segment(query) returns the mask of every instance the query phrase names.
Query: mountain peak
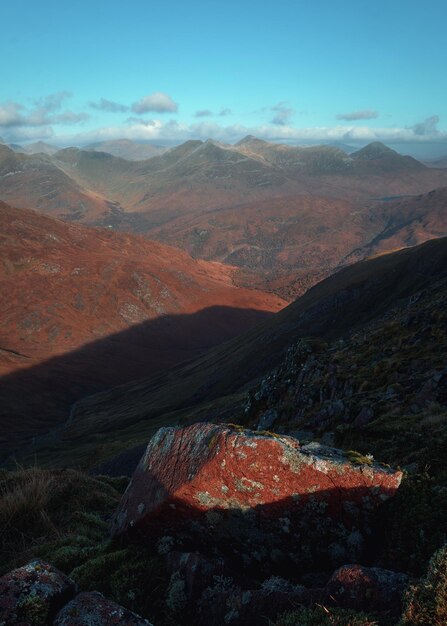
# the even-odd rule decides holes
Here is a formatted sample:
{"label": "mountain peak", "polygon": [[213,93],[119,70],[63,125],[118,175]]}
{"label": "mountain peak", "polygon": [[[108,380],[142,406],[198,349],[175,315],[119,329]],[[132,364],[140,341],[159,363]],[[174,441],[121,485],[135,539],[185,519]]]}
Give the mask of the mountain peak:
{"label": "mountain peak", "polygon": [[243,138],[238,142],[234,145],[238,146],[242,146],[244,145],[256,143],[261,144],[265,144],[269,142],[267,142],[258,138],[253,135],[249,134]]}
{"label": "mountain peak", "polygon": [[359,150],[351,154],[351,157],[358,159],[365,160],[371,160],[381,158],[385,156],[398,155],[400,156],[396,151],[390,148],[381,142],[377,141],[368,144]]}

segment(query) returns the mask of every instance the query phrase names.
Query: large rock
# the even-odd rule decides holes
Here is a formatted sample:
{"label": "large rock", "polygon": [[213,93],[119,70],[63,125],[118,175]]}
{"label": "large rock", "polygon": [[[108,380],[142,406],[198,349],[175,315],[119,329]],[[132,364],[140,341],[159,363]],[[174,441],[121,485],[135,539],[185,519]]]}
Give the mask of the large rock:
{"label": "large rock", "polygon": [[31,625],[44,625],[52,623],[52,619],[59,609],[73,597],[76,591],[74,582],[52,566],[40,560],[35,560],[20,568],[13,570],[0,578],[0,624],[10,626],[18,624],[22,626]]}
{"label": "large rock", "polygon": [[326,602],[344,608],[368,612],[372,611],[379,612],[386,612],[397,617],[401,611],[402,596],[409,581],[407,574],[374,567],[370,568],[352,564],[341,567],[333,574],[326,587]]}
{"label": "large rock", "polygon": [[54,622],[54,626],[152,626],[149,622],[121,606],[107,599],[100,592],[86,592],[80,594],[60,611]]}
{"label": "large rock", "polygon": [[351,463],[342,451],[315,444],[301,446],[295,438],[257,433],[231,426],[198,423],[184,428],[162,428],[152,438],[123,497],[113,523],[112,535],[117,536],[125,535],[150,543],[169,540],[171,548],[176,550],[195,549],[213,556],[221,555],[257,569],[262,565],[269,574],[275,573],[276,564],[281,572],[287,564],[301,572],[332,567],[359,560],[365,537],[369,533],[368,522],[372,510],[396,492],[401,480],[401,473],[372,463],[359,464]]}

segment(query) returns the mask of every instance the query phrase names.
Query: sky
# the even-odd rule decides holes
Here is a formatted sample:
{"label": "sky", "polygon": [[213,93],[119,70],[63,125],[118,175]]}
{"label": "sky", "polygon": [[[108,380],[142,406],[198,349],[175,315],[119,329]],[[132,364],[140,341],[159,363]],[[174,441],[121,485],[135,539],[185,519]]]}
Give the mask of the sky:
{"label": "sky", "polygon": [[0,137],[8,143],[25,143],[40,140],[57,145],[79,145],[123,137],[167,146],[190,139],[213,139],[233,143],[249,133],[268,140],[300,144],[330,142],[360,145],[376,140],[400,147],[401,151],[429,156],[447,154],[447,49],[445,33],[447,2],[440,0],[423,3],[418,0],[312,0],[218,0],[167,0],[163,3],[150,0],[79,0],[65,3],[58,0],[30,0],[2,3],[0,107]]}

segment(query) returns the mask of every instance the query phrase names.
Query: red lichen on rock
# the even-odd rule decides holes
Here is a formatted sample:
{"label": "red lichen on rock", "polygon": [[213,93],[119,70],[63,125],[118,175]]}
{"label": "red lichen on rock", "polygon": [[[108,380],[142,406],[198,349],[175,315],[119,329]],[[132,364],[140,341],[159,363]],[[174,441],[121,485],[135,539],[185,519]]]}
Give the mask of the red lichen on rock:
{"label": "red lichen on rock", "polygon": [[98,592],[86,592],[80,594],[60,611],[53,625],[56,626],[152,626],[149,622],[121,606],[107,599]]}
{"label": "red lichen on rock", "polygon": [[406,574],[374,567],[370,568],[352,564],[341,567],[333,574],[326,587],[327,598],[328,602],[340,607],[364,611],[383,611],[392,612],[395,616],[400,615],[402,595],[410,579]]}
{"label": "red lichen on rock", "polygon": [[[337,540],[352,546],[363,541],[356,529],[361,529],[370,512],[396,492],[401,480],[401,473],[375,464],[355,464],[350,462],[342,451],[315,444],[302,446],[295,438],[255,432],[224,425],[198,423],[185,428],[161,428],[150,442],[123,498],[113,524],[112,535],[136,532],[152,542],[156,537],[189,525],[189,530],[205,541],[205,531],[223,532],[226,523],[225,537],[233,536],[241,540],[244,526],[256,529],[256,537],[246,535],[253,550],[255,544],[280,548],[288,544],[289,552],[292,544],[305,536],[309,539],[312,532],[332,537],[326,547],[341,558],[358,555],[358,550],[351,551],[339,548]],[[228,519],[233,519],[233,524],[228,527]],[[267,531],[261,536],[263,525]]]}
{"label": "red lichen on rock", "polygon": [[268,512],[279,512],[285,500],[292,500],[295,509],[311,498],[324,499],[328,504],[328,513],[335,516],[350,512],[346,502],[368,508],[376,506],[393,494],[399,486],[402,474],[376,465],[361,465],[350,463],[340,450],[311,444],[303,447],[292,437],[264,434],[211,424],[200,423],[184,428],[161,428],[150,442],[124,496],[114,523],[113,534],[120,534],[156,516],[165,508],[173,504],[182,508],[203,512],[213,509],[245,509],[268,505]]}
{"label": "red lichen on rock", "polygon": [[0,624],[14,624],[45,623],[49,622],[59,609],[74,596],[76,589],[74,582],[54,567],[40,560],[36,560],[6,574],[0,578]]}

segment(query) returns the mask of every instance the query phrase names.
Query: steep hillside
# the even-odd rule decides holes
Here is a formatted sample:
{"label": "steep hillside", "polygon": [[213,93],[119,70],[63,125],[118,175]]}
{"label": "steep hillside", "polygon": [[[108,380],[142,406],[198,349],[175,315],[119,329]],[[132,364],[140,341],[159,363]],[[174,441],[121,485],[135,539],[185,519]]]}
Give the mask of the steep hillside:
{"label": "steep hillside", "polygon": [[[231,422],[247,386],[279,363],[288,347],[302,337],[317,337],[328,340],[361,330],[365,324],[383,315],[394,307],[406,307],[410,297],[440,281],[445,281],[447,273],[447,238],[428,242],[420,246],[356,264],[341,271],[319,284],[274,317],[240,337],[231,341],[188,363],[152,377],[81,400],[74,406],[70,423],[61,434],[65,450],[59,449],[62,459],[73,448],[86,461],[87,457],[99,459],[128,444],[143,441],[161,424],[171,421],[224,417]],[[53,462],[57,451],[53,450],[50,456]]]}
{"label": "steep hillside", "polygon": [[259,288],[278,293],[290,300],[302,294],[311,286],[331,273],[352,250],[367,243],[384,225],[381,213],[371,214],[364,206],[361,210],[350,202],[308,195],[301,195],[248,203],[231,208],[200,212],[179,217],[162,226],[152,230],[150,235],[164,242],[186,249],[193,257],[219,261],[237,266],[239,270],[237,280],[242,285],[256,284]]}
{"label": "steep hillside", "polygon": [[0,199],[11,204],[28,208],[33,208],[43,213],[69,220],[78,220],[82,219],[88,222],[101,219],[104,214],[110,212],[111,207],[101,195],[85,188],[76,182],[55,165],[50,156],[41,153],[29,155],[16,152],[4,145],[0,145]]}
{"label": "steep hillside", "polygon": [[345,259],[350,262],[373,255],[380,254],[406,247],[416,245],[430,239],[446,236],[447,230],[447,187],[431,190],[429,193],[416,196],[411,196],[385,202],[371,204],[369,210],[372,215],[381,215],[384,226],[371,240],[368,245],[354,251]]}
{"label": "steep hillside", "polygon": [[208,348],[234,336],[286,304],[280,298],[252,290],[236,288],[233,283],[234,268],[215,263],[193,260],[184,252],[139,237],[63,223],[32,211],[15,209],[0,203],[0,292],[5,295],[0,302],[1,437],[3,446],[11,446],[65,419],[71,402],[90,393],[137,378],[196,355]]}

